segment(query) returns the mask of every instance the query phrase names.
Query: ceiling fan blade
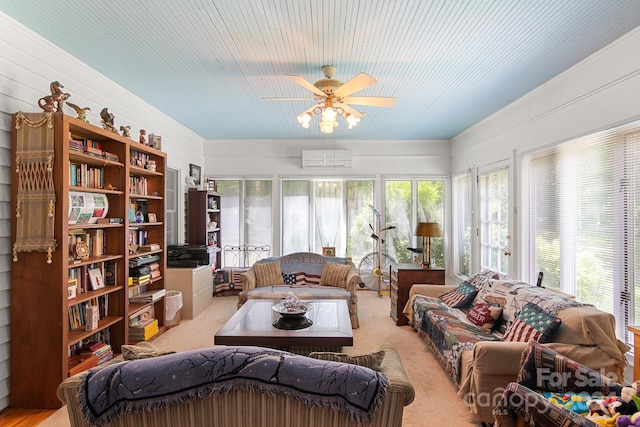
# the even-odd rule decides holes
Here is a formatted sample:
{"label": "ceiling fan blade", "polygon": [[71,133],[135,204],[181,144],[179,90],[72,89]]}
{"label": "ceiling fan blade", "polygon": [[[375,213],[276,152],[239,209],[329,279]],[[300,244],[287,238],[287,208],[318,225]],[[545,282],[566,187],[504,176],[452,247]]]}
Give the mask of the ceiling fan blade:
{"label": "ceiling fan blade", "polygon": [[317,101],[318,98],[262,98],[263,100],[276,101]]}
{"label": "ceiling fan blade", "polygon": [[355,117],[360,118],[364,117],[366,115],[363,113],[359,112],[351,107],[344,103],[334,103],[334,107],[337,108],[341,108],[345,111],[344,112]]}
{"label": "ceiling fan blade", "polygon": [[360,73],[339,87],[333,92],[336,97],[344,97],[361,90],[374,84],[378,81],[377,80],[365,73]]}
{"label": "ceiling fan blade", "polygon": [[309,90],[319,97],[326,98],[327,96],[324,92],[316,87],[300,76],[290,75],[285,75],[289,78],[296,83]]}
{"label": "ceiling fan blade", "polygon": [[343,102],[351,104],[382,107],[391,107],[395,106],[396,98],[392,97],[354,97],[350,96],[343,98]]}

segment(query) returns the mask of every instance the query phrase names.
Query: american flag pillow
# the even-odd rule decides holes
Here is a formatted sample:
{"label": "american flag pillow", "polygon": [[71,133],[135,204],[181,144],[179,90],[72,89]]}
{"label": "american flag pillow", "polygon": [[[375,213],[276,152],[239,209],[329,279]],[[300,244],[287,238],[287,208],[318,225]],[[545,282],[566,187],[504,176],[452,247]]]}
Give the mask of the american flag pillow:
{"label": "american flag pillow", "polygon": [[296,284],[299,285],[319,285],[320,283],[321,275],[316,275],[303,272],[299,272],[297,273],[296,274]]}
{"label": "american flag pillow", "polygon": [[283,282],[287,285],[319,285],[320,281],[321,275],[316,275],[303,272],[298,272],[296,273],[282,273]]}
{"label": "american flag pillow", "polygon": [[441,296],[440,295],[440,299],[447,305],[452,308],[465,308],[469,306],[473,301],[475,297],[478,293],[478,289],[470,283],[465,281],[460,284],[456,289]]}
{"label": "american flag pillow", "polygon": [[547,312],[534,303],[526,303],[523,307],[512,324],[503,336],[503,341],[524,342],[536,341],[542,343],[547,343],[552,341],[562,321],[558,317]]}

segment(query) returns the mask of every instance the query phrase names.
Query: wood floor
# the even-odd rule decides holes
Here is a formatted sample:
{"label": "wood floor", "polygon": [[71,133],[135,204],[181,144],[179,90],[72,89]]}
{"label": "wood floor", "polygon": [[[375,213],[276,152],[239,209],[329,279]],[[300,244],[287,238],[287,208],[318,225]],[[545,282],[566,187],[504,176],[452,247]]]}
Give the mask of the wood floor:
{"label": "wood floor", "polygon": [[53,409],[18,409],[8,408],[1,412],[0,413],[0,425],[4,427],[30,427],[37,426],[50,416],[54,414],[57,410]]}

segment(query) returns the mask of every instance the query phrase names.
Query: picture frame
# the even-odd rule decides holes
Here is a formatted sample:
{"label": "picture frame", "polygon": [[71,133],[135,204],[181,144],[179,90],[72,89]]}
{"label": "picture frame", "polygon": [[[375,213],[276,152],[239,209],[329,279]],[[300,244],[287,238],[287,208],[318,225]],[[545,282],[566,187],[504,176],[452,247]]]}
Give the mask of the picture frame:
{"label": "picture frame", "polygon": [[153,223],[157,222],[157,217],[155,213],[148,213],[148,222]]}
{"label": "picture frame", "polygon": [[322,251],[322,255],[325,256],[335,257],[335,247],[323,247]]}
{"label": "picture frame", "polygon": [[189,174],[192,179],[193,177],[194,184],[198,187],[201,183],[201,167],[193,164],[189,164]]}
{"label": "picture frame", "polygon": [[78,279],[74,278],[70,278],[69,280],[68,278],[68,300],[72,300],[76,298],[77,297],[78,283]]}
{"label": "picture frame", "polygon": [[88,271],[90,286],[91,290],[97,290],[105,287],[105,285],[101,270],[98,268],[90,268]]}

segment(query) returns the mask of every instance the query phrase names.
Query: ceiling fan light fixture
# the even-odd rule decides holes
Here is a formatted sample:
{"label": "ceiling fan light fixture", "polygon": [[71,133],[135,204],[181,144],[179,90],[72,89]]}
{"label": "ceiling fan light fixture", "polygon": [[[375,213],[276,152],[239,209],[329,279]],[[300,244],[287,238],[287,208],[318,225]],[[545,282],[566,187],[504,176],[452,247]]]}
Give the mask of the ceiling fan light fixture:
{"label": "ceiling fan light fixture", "polygon": [[320,129],[322,133],[329,134],[333,133],[335,129],[339,124],[337,120],[335,118],[331,119],[326,119],[323,117],[319,124]]}
{"label": "ceiling fan light fixture", "polygon": [[310,127],[311,115],[310,113],[306,112],[296,117],[298,122],[301,126],[302,127],[306,129]]}
{"label": "ceiling fan light fixture", "polygon": [[359,124],[360,120],[360,118],[355,116],[351,114],[347,114],[345,117],[345,119],[348,125],[347,129],[352,129]]}

